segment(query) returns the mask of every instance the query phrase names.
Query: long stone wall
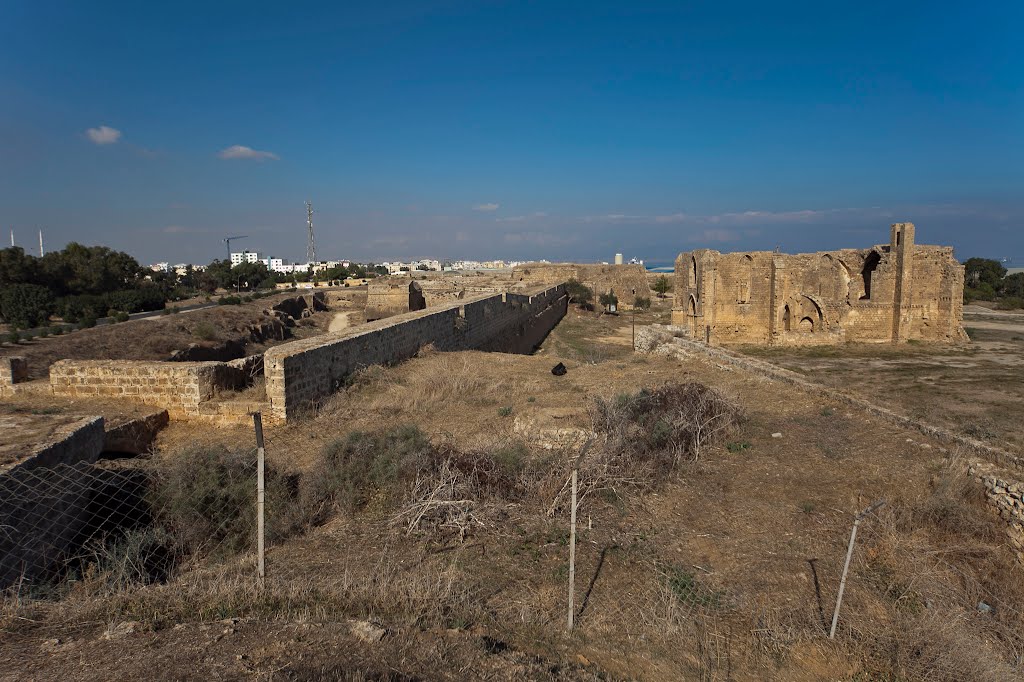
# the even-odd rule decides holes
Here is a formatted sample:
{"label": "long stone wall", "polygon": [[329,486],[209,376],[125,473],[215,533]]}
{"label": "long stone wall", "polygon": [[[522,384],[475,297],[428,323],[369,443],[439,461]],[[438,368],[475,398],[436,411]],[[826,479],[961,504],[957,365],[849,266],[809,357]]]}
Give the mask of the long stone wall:
{"label": "long stone wall", "polygon": [[441,352],[474,349],[523,353],[532,351],[567,311],[567,298],[563,283],[520,294],[486,295],[435,308],[403,314],[363,325],[341,333],[297,341],[269,349],[264,357],[267,396],[273,419],[286,420],[305,407],[334,393],[355,370],[374,364],[391,364],[412,357],[424,346],[432,345]]}
{"label": "long stone wall", "polygon": [[224,363],[210,362],[113,361],[107,360],[61,360],[50,366],[50,384],[55,395],[74,397],[101,398],[107,397],[130,400],[167,409],[172,418],[182,418],[200,414],[200,404],[213,398],[218,389],[230,390],[245,382],[243,372]]}

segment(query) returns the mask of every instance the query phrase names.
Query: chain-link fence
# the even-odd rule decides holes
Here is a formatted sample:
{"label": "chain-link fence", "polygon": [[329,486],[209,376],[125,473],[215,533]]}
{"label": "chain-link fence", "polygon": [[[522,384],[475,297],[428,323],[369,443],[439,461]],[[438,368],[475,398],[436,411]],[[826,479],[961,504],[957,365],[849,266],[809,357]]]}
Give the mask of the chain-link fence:
{"label": "chain-link fence", "polygon": [[[517,456],[511,452],[468,453],[436,446],[423,451],[422,434],[395,431],[380,439],[359,438],[326,448],[322,462],[301,475],[286,473],[271,451],[268,465],[259,446],[233,450],[205,448],[160,461],[143,459],[16,469],[0,476],[0,588],[8,597],[53,599],[84,582],[101,582],[107,591],[126,593],[148,584],[168,582],[198,567],[232,566],[235,591],[252,600],[246,603],[232,595],[208,608],[226,617],[244,609],[285,609],[289,615],[318,618],[357,614],[405,614],[416,622],[456,627],[473,621],[501,625],[513,622],[563,632],[570,612],[578,629],[615,636],[683,638],[697,643],[701,665],[717,680],[741,651],[759,650],[779,661],[803,641],[864,659],[864,670],[916,679],[1010,679],[1024,671],[1024,634],[1017,590],[1005,588],[1020,568],[992,564],[987,574],[969,546],[923,539],[935,529],[967,538],[973,517],[958,520],[948,506],[913,506],[866,515],[854,551],[834,643],[827,640],[850,528],[845,518],[829,528],[836,550],[829,574],[813,574],[818,606],[783,605],[766,588],[739,596],[703,567],[644,555],[633,557],[638,588],[619,604],[594,606],[593,594],[603,591],[602,569],[622,540],[613,530],[591,530],[590,514],[599,514],[607,492],[634,484],[604,452],[563,452],[545,464],[554,471],[547,480],[532,479],[531,506],[523,505],[525,485],[499,463]],[[393,475],[396,460],[424,457],[402,500],[387,500],[380,482]],[[577,466],[577,527],[583,537],[572,562],[572,462]],[[175,588],[214,592],[224,586],[195,581]],[[369,449],[384,454],[369,467],[356,455]],[[377,506],[388,513],[354,516],[346,510]],[[486,552],[508,552],[519,560],[490,562]],[[765,571],[774,571],[778,560],[761,558]],[[568,587],[575,571],[575,594],[570,605]],[[502,589],[520,596],[501,599]]]}
{"label": "chain-link fence", "polygon": [[126,587],[164,581],[182,565],[199,559],[216,560],[254,551],[257,512],[253,503],[256,488],[257,464],[254,456],[221,452],[216,456],[186,457],[156,468],[147,462],[110,461],[98,463],[59,464],[51,467],[21,467],[0,476],[0,589],[20,596],[57,594],[86,579],[100,579],[113,585]]}

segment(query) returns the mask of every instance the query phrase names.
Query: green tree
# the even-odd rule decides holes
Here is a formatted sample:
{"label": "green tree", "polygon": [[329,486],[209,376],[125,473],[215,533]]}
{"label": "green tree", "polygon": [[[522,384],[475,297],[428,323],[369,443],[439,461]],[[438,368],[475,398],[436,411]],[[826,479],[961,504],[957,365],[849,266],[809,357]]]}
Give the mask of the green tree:
{"label": "green tree", "polygon": [[45,287],[34,284],[14,284],[3,288],[0,292],[0,313],[7,322],[17,327],[32,328],[39,326],[48,321],[49,317],[53,311],[55,300],[53,294]]}
{"label": "green tree", "polygon": [[611,290],[610,292],[601,294],[599,298],[599,303],[604,307],[606,311],[609,311],[612,306],[618,306],[618,298]]}
{"label": "green tree", "polygon": [[657,293],[659,298],[663,298],[667,292],[671,289],[671,284],[669,280],[665,275],[661,275],[655,282],[653,289]]}
{"label": "green tree", "polygon": [[1006,269],[998,260],[979,258],[971,258],[964,262],[965,270],[965,282],[968,287],[977,288],[981,285],[986,284],[998,291],[1006,274]]}
{"label": "green tree", "polygon": [[593,300],[593,291],[588,287],[574,278],[570,278],[566,283],[566,291],[569,297],[569,301],[580,306],[589,306]]}
{"label": "green tree", "polygon": [[265,280],[270,277],[270,273],[266,265],[260,261],[255,263],[241,263],[231,268],[230,273],[230,282],[226,288],[233,288],[237,287],[251,290]]}
{"label": "green tree", "polygon": [[39,267],[37,259],[30,255],[25,253],[21,247],[11,247],[0,250],[0,288],[15,284],[37,283]]}
{"label": "green tree", "polygon": [[[206,268],[204,272],[205,277],[201,287],[205,291],[211,292],[217,288],[233,289],[236,283],[232,278],[232,269],[230,261],[225,259],[219,259],[211,262]],[[210,287],[212,283],[213,288]]]}
{"label": "green tree", "polygon": [[1000,293],[1005,296],[1012,297],[1024,297],[1024,272],[1018,272],[1007,276],[1003,279],[1002,286]]}

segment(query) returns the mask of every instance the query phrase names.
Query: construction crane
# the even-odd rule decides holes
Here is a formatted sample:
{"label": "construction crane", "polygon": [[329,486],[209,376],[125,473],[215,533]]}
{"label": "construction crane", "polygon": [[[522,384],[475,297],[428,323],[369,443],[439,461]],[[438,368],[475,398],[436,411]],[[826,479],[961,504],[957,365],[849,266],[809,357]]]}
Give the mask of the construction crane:
{"label": "construction crane", "polygon": [[248,237],[245,235],[237,236],[227,237],[222,240],[226,245],[227,252],[228,256],[228,260],[230,263],[231,256],[230,245],[231,241],[246,238]]}

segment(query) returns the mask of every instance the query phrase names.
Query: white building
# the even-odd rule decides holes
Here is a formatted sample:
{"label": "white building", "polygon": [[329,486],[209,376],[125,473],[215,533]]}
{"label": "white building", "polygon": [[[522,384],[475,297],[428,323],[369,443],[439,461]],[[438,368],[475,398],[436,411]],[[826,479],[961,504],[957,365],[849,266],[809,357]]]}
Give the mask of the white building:
{"label": "white building", "polygon": [[253,263],[265,261],[265,257],[260,255],[258,252],[251,252],[246,250],[242,252],[230,253],[232,267],[244,263]]}

